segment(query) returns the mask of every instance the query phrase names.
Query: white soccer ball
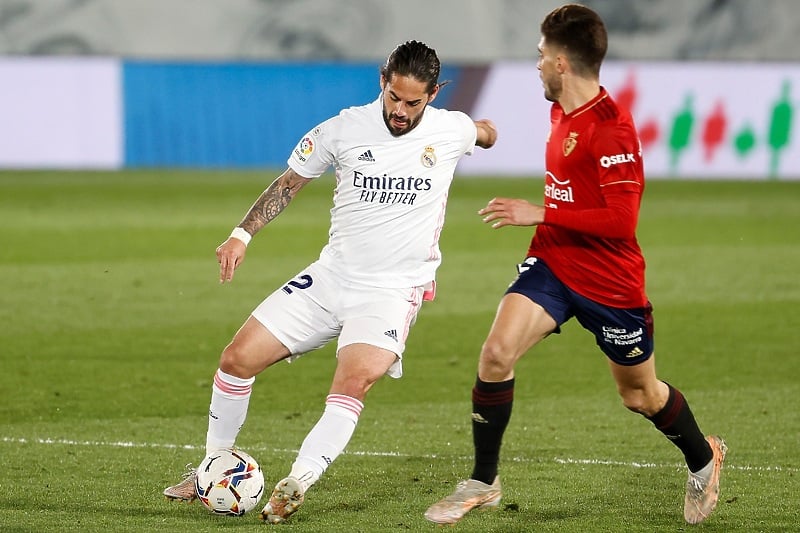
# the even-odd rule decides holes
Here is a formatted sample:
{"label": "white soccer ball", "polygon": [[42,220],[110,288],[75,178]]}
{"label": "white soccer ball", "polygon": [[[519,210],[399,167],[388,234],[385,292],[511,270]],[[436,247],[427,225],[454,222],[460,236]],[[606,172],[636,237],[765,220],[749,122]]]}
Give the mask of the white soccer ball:
{"label": "white soccer ball", "polygon": [[213,452],[202,461],[197,470],[196,485],[196,491],[198,498],[207,509],[217,514],[236,516],[240,516],[256,507],[264,493],[264,479],[262,471],[257,461],[248,454],[239,449],[234,450],[221,450]]}

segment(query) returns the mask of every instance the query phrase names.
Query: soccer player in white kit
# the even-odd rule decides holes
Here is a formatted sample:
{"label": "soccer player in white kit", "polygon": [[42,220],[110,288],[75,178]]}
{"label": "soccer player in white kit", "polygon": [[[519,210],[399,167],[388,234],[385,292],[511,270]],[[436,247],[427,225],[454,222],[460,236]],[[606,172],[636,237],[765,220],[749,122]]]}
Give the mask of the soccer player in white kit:
{"label": "soccer player in white kit", "polygon": [[[435,274],[441,260],[438,242],[444,220],[448,193],[458,161],[476,147],[490,148],[498,138],[494,124],[487,119],[474,121],[464,113],[429,107],[443,84],[439,84],[440,63],[435,51],[419,41],[406,41],[391,53],[380,72],[380,96],[371,104],[348,108],[312,129],[299,142],[288,159],[288,169],[262,193],[228,239],[217,248],[221,282],[231,281],[252,236],[281,213],[306,184],[333,167],[336,177],[329,240],[317,260],[288,281],[259,304],[222,353],[213,383],[205,452],[232,447],[245,420],[255,376],[281,359],[290,361],[337,338],[337,365],[322,416],[305,438],[287,477],[278,482],[260,517],[268,523],[281,523],[302,505],[306,493],[345,448],[353,434],[368,390],[383,375],[400,378],[405,341],[423,300],[434,298]],[[168,499],[188,501],[195,499],[195,472],[190,469],[183,481],[163,491]]]}

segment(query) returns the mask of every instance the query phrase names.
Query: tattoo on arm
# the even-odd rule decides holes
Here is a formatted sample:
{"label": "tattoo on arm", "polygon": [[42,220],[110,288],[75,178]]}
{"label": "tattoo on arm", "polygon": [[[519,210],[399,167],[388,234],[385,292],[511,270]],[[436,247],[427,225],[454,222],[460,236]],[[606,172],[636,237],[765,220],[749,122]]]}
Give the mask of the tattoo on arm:
{"label": "tattoo on arm", "polygon": [[253,235],[281,213],[291,201],[299,190],[305,185],[305,180],[292,179],[292,175],[282,175],[271,184],[259,197],[252,206],[239,225],[249,233]]}

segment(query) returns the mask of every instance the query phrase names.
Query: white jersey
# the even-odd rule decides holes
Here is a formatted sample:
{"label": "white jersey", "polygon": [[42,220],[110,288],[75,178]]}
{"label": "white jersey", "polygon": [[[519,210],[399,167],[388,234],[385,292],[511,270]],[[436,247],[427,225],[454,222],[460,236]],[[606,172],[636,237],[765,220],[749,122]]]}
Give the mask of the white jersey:
{"label": "white jersey", "polygon": [[328,242],[321,252],[319,262],[345,279],[374,286],[390,288],[422,286],[432,281],[442,260],[438,243],[444,222],[447,197],[457,163],[463,155],[472,153],[477,137],[477,127],[465,113],[427,107],[418,125],[408,133],[397,137],[391,135],[384,120],[382,98],[367,105],[349,108],[312,129],[297,145],[288,160],[288,165],[297,173],[307,178],[317,178],[333,165],[336,177]]}

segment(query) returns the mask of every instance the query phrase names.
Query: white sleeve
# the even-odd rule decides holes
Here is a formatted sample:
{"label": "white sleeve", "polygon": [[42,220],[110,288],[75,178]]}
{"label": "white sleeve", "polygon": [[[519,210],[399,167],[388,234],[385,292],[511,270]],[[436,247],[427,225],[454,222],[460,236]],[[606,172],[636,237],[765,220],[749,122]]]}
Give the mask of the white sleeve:
{"label": "white sleeve", "polygon": [[322,123],[304,135],[293,150],[287,161],[289,167],[301,176],[308,178],[316,178],[323,174],[334,162],[335,158],[326,141],[330,138],[330,133],[335,117]]}
{"label": "white sleeve", "polygon": [[472,155],[477,141],[477,127],[472,119],[466,114],[462,112],[456,111],[454,113],[457,117],[463,132],[465,144],[463,147],[463,153],[467,155]]}

